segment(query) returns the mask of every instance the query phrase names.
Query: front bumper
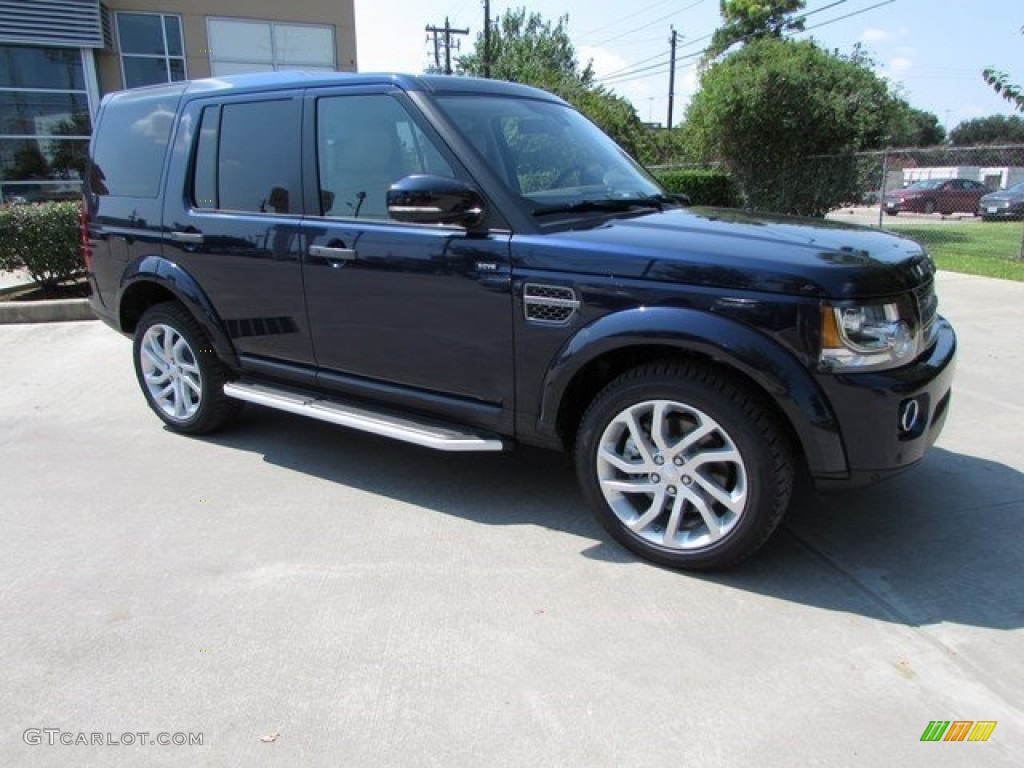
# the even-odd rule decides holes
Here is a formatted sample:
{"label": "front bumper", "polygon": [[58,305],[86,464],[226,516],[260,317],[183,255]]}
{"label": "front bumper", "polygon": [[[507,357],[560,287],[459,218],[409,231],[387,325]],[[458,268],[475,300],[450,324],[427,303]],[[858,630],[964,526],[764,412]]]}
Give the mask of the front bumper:
{"label": "front bumper", "polygon": [[956,355],[956,336],[948,322],[939,316],[936,320],[936,341],[927,353],[912,364],[891,371],[837,375],[821,374],[818,380],[834,408],[847,458],[848,471],[843,475],[825,475],[814,478],[819,487],[825,489],[872,484],[905,470],[919,462],[938,437],[944,425],[950,402]]}
{"label": "front bumper", "polygon": [[923,212],[924,208],[923,201],[917,198],[895,199],[887,198],[883,200],[883,206],[886,211],[891,213],[906,212]]}
{"label": "front bumper", "polygon": [[978,214],[985,219],[1018,219],[1024,217],[1024,205],[1018,204],[1009,206],[1001,205],[989,205],[979,204]]}

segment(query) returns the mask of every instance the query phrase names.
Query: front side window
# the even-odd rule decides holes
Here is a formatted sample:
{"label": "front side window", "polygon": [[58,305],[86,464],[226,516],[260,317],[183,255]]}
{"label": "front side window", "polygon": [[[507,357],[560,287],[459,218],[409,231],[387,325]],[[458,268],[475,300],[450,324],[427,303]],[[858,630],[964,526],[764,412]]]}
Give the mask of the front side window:
{"label": "front side window", "polygon": [[561,104],[529,99],[492,96],[460,96],[442,96],[437,100],[449,118],[492,169],[511,188],[533,206],[567,206],[585,202],[642,199],[659,196],[662,192],[654,180],[609,138],[579,113]]}
{"label": "front side window", "polygon": [[301,214],[301,194],[297,181],[300,164],[297,138],[299,134],[298,109],[294,100],[279,99],[253,102],[233,103],[205,108],[201,120],[193,174],[192,203],[197,208],[271,214]]}
{"label": "front side window", "polygon": [[175,15],[143,13],[123,13],[116,13],[119,46],[125,88],[130,88],[182,80],[186,79],[184,48],[180,16]]}
{"label": "front side window", "polygon": [[453,169],[400,103],[388,95],[323,97],[317,103],[317,154],[322,214],[334,217],[387,219],[386,192],[393,183],[408,175],[427,174],[454,177]]}

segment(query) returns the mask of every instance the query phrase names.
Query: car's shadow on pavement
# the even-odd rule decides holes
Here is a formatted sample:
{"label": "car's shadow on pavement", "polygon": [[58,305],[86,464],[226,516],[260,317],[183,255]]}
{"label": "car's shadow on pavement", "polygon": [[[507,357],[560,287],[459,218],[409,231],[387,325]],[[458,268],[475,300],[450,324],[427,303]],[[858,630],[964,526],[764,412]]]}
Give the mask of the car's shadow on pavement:
{"label": "car's shadow on pavement", "polygon": [[947,623],[1002,629],[1024,628],[1024,569],[1020,546],[1024,536],[1024,474],[1006,465],[936,448],[914,470],[876,486],[833,495],[818,496],[803,488],[781,528],[747,567],[709,577],[717,583],[833,610],[846,611],[913,626]]}
{"label": "car's shadow on pavement", "polygon": [[[878,486],[822,497],[803,487],[783,525],[759,553],[734,570],[709,574],[679,574],[680,578],[699,578],[732,588],[835,611],[849,612],[916,627],[944,622],[1002,629],[1024,628],[1024,575],[1020,543],[1024,538],[1024,473],[988,460],[934,449],[920,467]],[[503,454],[436,452],[251,406],[230,431],[205,439],[218,445],[258,453],[269,463],[350,487],[487,525],[535,525],[594,540],[583,553],[588,558],[633,564],[638,559],[612,541],[591,515],[577,488],[570,458],[557,453],[526,448]]]}

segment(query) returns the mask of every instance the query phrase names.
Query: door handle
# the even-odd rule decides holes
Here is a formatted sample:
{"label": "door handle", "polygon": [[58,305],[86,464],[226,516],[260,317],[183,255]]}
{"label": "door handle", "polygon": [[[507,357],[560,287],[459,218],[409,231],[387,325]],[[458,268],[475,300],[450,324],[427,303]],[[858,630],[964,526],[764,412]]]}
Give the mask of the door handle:
{"label": "door handle", "polygon": [[356,259],[357,255],[355,250],[341,247],[336,247],[313,245],[307,250],[310,256],[322,258],[331,261],[348,261]]}
{"label": "door handle", "polygon": [[204,235],[200,232],[173,231],[170,233],[172,241],[190,244],[202,244],[204,240]]}

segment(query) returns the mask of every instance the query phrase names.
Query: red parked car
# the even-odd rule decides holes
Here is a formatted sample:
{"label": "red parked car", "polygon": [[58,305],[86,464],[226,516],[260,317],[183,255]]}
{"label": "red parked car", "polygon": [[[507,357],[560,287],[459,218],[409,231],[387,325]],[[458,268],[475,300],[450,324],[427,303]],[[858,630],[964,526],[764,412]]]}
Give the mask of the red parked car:
{"label": "red parked car", "polygon": [[958,212],[977,214],[979,200],[988,190],[982,183],[968,179],[930,179],[916,182],[905,188],[887,194],[882,201],[886,214],[895,215],[900,212],[935,213],[946,214]]}

